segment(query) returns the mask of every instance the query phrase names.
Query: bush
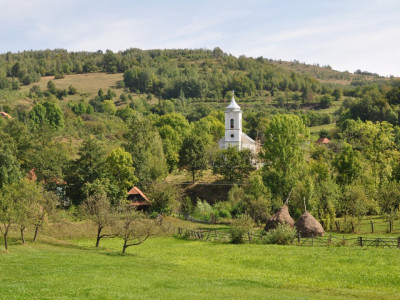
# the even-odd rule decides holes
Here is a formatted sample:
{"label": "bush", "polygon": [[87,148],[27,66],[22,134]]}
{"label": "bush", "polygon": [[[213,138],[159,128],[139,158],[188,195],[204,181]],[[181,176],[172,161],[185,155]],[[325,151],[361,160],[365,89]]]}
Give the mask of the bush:
{"label": "bush", "polygon": [[278,224],[278,226],[274,229],[273,229],[266,233],[264,241],[265,243],[270,244],[288,245],[292,242],[296,235],[296,230],[288,225],[286,224]]}
{"label": "bush", "polygon": [[241,216],[233,221],[230,228],[231,240],[232,243],[239,244],[244,242],[243,240],[243,236],[247,233],[251,231],[254,225],[253,219],[248,215],[241,215]]}
{"label": "bush", "polygon": [[206,201],[202,201],[199,199],[198,198],[196,206],[194,210],[194,217],[197,219],[205,221],[211,221],[211,216],[213,212],[213,210],[210,204],[209,205]]}

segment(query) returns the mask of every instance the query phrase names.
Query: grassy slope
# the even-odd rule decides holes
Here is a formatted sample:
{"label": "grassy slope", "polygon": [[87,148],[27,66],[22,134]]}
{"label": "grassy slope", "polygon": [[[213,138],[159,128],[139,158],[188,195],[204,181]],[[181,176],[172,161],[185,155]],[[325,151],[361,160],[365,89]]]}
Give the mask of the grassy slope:
{"label": "grassy slope", "polygon": [[400,292],[400,259],[397,249],[369,249],[338,247],[307,247],[252,245],[229,245],[180,240],[172,238],[154,238],[135,248],[129,248],[127,255],[123,256],[119,254],[122,243],[117,239],[104,241],[100,250],[94,249],[93,240],[83,239],[65,243],[53,242],[42,242],[24,246],[12,245],[8,253],[0,253],[0,296],[5,299],[65,299],[69,298],[90,299],[159,299],[163,298],[170,299],[196,298],[207,299],[237,298],[244,299],[342,299],[347,298],[370,299],[396,299]]}

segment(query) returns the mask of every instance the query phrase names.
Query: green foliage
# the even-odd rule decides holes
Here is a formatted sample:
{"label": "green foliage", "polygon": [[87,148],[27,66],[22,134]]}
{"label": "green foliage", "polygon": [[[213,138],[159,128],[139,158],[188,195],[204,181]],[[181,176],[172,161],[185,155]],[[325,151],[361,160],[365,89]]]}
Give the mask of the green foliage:
{"label": "green foliage", "polygon": [[115,204],[121,202],[123,203],[127,196],[127,192],[129,188],[133,187],[136,183],[138,179],[134,175],[135,168],[133,166],[132,156],[121,148],[116,148],[105,158],[104,167],[104,176],[108,179],[110,184],[113,188],[114,193],[110,194],[112,202]]}
{"label": "green foliage", "polygon": [[231,242],[235,244],[239,244],[244,242],[243,240],[243,236],[252,230],[254,224],[253,220],[250,216],[246,215],[241,215],[231,223],[230,231],[231,237]]}
{"label": "green foliage", "polygon": [[171,213],[176,212],[179,207],[179,203],[182,197],[183,192],[180,187],[175,185],[164,182],[159,182],[155,181],[150,185],[146,188],[147,194],[152,204],[151,206],[151,210],[161,214],[168,215],[173,214]]}
{"label": "green foliage", "polygon": [[239,181],[248,176],[253,169],[252,162],[252,155],[250,149],[245,149],[239,152],[238,147],[230,146],[226,149],[219,150],[215,158],[213,165],[213,173],[223,175],[227,179],[231,181]]}
{"label": "green foliage", "polygon": [[64,117],[63,113],[59,107],[53,102],[45,101],[46,102],[36,104],[32,110],[29,114],[30,124],[30,128],[34,131],[38,131],[44,126],[48,126],[55,131],[62,129],[64,125]]}
{"label": "green foliage", "polygon": [[114,115],[116,112],[116,107],[113,101],[111,100],[104,100],[103,105],[103,112],[110,115]]}
{"label": "green foliage", "polygon": [[206,169],[207,165],[207,161],[205,153],[206,148],[203,140],[195,135],[189,135],[183,140],[181,148],[179,154],[180,159],[179,162],[179,167],[187,170],[192,173],[192,178],[195,182],[195,174],[201,171]]}
{"label": "green foliage", "polygon": [[211,221],[213,213],[213,209],[210,204],[205,201],[206,200],[197,199],[197,202],[193,212],[193,217],[200,220],[207,221]]}
{"label": "green foliage", "polygon": [[0,189],[5,185],[10,184],[14,182],[17,182],[21,178],[20,165],[18,161],[9,148],[3,147],[0,150]]}
{"label": "green foliage", "polygon": [[289,245],[294,239],[296,235],[296,230],[290,226],[286,224],[278,224],[277,227],[267,232],[263,238],[263,242],[268,244]]}
{"label": "green foliage", "polygon": [[135,176],[138,178],[140,187],[152,181],[165,176],[167,172],[167,167],[161,139],[159,134],[153,125],[150,119],[139,115],[137,115],[130,120],[128,131],[125,136],[126,143],[125,148],[132,156],[133,164],[135,167]]}
{"label": "green foliage", "polygon": [[271,120],[265,133],[264,152],[262,156],[265,160],[265,165],[263,169],[263,177],[267,186],[269,187],[273,195],[283,198],[287,197],[291,189],[292,189],[304,170],[305,160],[305,146],[309,137],[309,133],[303,122],[299,117],[292,115],[277,115]]}
{"label": "green foliage", "polygon": [[104,151],[96,140],[92,138],[85,140],[79,150],[77,159],[71,162],[66,179],[67,183],[67,195],[70,197],[73,204],[80,204],[84,199],[85,195],[84,190],[85,184],[92,183],[97,179],[101,178],[103,173],[104,159]]}
{"label": "green foliage", "polygon": [[326,94],[321,97],[319,102],[320,108],[325,109],[331,107],[332,105],[333,100],[331,96]]}

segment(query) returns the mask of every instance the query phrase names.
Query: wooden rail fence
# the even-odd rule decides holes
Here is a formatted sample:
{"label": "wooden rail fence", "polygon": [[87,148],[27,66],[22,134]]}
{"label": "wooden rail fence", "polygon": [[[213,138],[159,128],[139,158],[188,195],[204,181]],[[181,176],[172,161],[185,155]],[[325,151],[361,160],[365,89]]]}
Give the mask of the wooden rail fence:
{"label": "wooden rail fence", "polygon": [[[348,246],[371,247],[375,247],[400,248],[400,238],[390,237],[385,238],[365,237],[360,236],[358,237],[340,237],[331,235],[320,237],[321,236],[302,237],[298,234],[291,242],[290,244],[300,246],[322,246],[337,245]],[[231,235],[228,230],[208,229],[204,229],[194,230],[178,227],[177,232],[177,236],[183,238],[197,240],[221,242],[231,242]],[[243,242],[256,242],[264,239],[265,237],[262,231],[253,231],[248,233],[243,236]]]}

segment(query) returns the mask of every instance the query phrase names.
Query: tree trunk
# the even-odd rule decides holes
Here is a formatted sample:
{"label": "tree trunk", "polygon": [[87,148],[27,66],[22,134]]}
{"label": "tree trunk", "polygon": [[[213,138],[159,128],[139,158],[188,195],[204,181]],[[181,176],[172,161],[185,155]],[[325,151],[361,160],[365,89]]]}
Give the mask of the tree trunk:
{"label": "tree trunk", "polygon": [[7,233],[6,233],[2,236],[4,236],[5,248],[6,251],[8,248],[7,237]]}
{"label": "tree trunk", "polygon": [[99,247],[99,243],[101,238],[100,234],[101,236],[102,227],[100,224],[98,227],[97,238],[96,243],[96,247]]}
{"label": "tree trunk", "polygon": [[20,229],[21,236],[22,242],[22,244],[25,244],[25,239],[24,234],[25,226],[21,226]]}
{"label": "tree trunk", "polygon": [[34,235],[33,242],[35,242],[38,234],[39,226],[37,225],[35,225],[35,231]]}
{"label": "tree trunk", "polygon": [[195,170],[192,170],[192,174],[193,182],[195,182]]}
{"label": "tree trunk", "polygon": [[125,240],[124,243],[123,247],[122,254],[125,254],[126,248],[128,247],[127,244],[127,240]]}

